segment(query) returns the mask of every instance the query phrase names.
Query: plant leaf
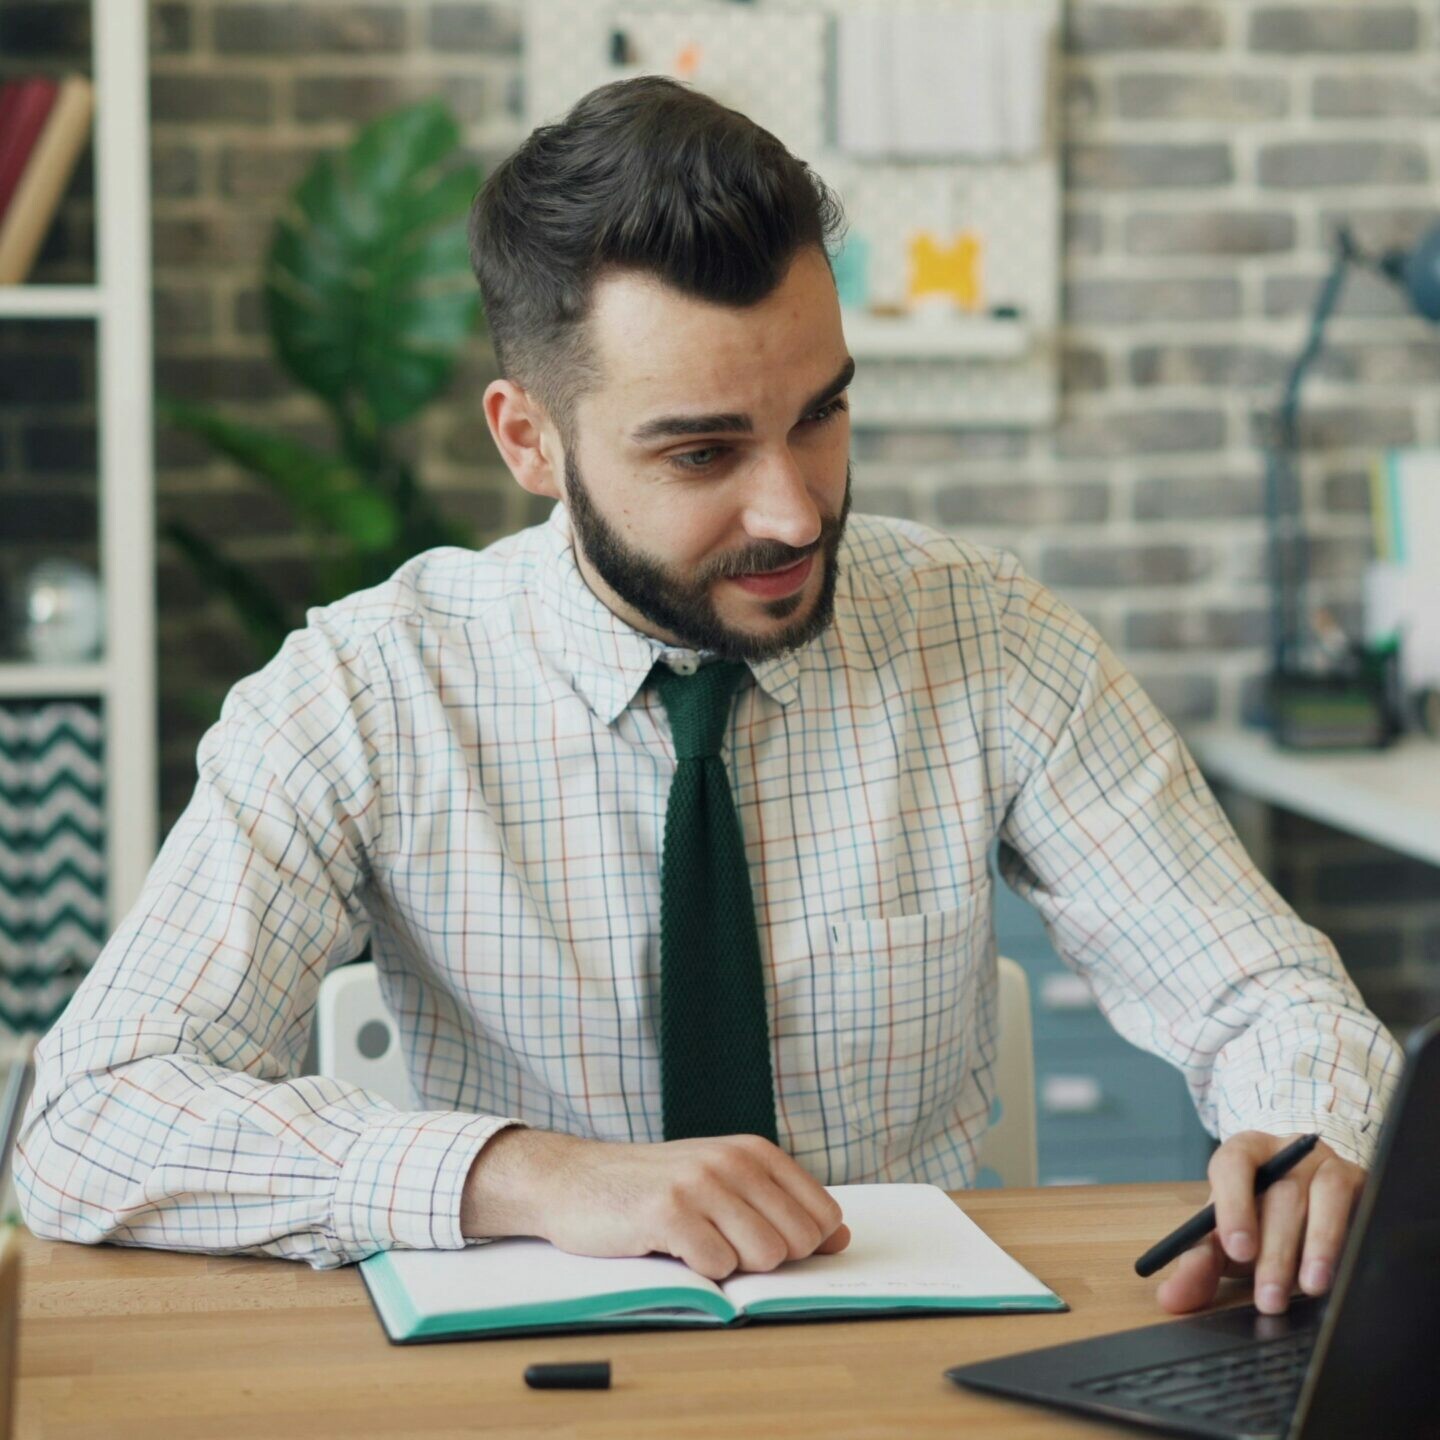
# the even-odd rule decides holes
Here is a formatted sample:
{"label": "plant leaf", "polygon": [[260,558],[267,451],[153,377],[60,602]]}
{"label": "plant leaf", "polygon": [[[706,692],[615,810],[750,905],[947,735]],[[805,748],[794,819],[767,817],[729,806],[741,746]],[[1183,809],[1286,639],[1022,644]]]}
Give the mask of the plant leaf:
{"label": "plant leaf", "polygon": [[161,532],[183,554],[206,589],[223,596],[231,605],[265,662],[273,655],[294,626],[277,596],[192,529],[179,522],[169,521],[162,525]]}
{"label": "plant leaf", "polygon": [[305,527],[323,538],[343,537],[361,551],[383,550],[393,543],[400,525],[394,508],[385,496],[368,487],[365,476],[343,460],[320,452],[293,439],[227,419],[205,408],[171,400],[161,401],[162,412],[176,424],[204,437],[213,447],[257,475],[282,497]]}
{"label": "plant leaf", "polygon": [[460,351],[479,316],[479,297],[469,265],[464,219],[482,176],[469,163],[442,169],[460,144],[460,129],[442,102],[429,101],[385,115],[365,128],[344,153],[320,158],[300,183],[277,226],[266,267],[265,294],[276,351],[295,378],[340,411],[362,404],[380,424],[395,424],[412,416],[448,383]]}

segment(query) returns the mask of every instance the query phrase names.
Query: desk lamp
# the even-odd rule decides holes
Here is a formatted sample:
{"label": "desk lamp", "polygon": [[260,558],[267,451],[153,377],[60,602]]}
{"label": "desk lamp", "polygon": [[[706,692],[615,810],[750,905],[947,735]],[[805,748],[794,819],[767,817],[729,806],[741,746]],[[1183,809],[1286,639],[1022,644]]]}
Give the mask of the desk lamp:
{"label": "desk lamp", "polygon": [[1272,651],[1268,687],[1268,719],[1276,743],[1288,748],[1376,748],[1389,744],[1400,731],[1397,647],[1370,648],[1345,640],[1332,620],[1326,628],[1307,612],[1305,598],[1308,558],[1297,469],[1300,388],[1323,347],[1324,332],[1351,265],[1366,266],[1400,288],[1417,314],[1440,324],[1440,226],[1437,222],[1410,251],[1395,249],[1368,255],[1356,243],[1348,226],[1337,227],[1335,262],[1316,299],[1307,340],[1289,373],[1274,423],[1267,458],[1265,498],[1268,539]]}

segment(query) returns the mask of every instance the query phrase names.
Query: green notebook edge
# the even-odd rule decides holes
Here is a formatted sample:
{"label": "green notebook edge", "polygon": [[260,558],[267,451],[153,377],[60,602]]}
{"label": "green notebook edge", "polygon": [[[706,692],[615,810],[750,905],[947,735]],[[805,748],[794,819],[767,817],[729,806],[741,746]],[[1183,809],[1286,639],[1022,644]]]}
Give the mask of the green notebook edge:
{"label": "green notebook edge", "polygon": [[[728,1323],[737,1317],[733,1306],[721,1295],[687,1287],[659,1287],[642,1290],[626,1290],[568,1300],[495,1307],[424,1317],[415,1308],[386,1250],[361,1260],[359,1267],[384,1329],[397,1344],[416,1339],[542,1329],[560,1330],[617,1320],[635,1324],[644,1323],[634,1313],[659,1308],[681,1308]],[[653,1323],[667,1328],[678,1324],[672,1316]]]}

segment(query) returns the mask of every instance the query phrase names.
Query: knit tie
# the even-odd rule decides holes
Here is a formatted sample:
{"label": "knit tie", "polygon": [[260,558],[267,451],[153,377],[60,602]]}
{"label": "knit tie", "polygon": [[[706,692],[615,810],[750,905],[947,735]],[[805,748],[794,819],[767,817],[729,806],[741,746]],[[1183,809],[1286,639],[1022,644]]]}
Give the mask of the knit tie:
{"label": "knit tie", "polygon": [[777,1140],[764,981],[742,832],[720,751],[735,690],[746,670],[743,663],[712,663],[685,677],[658,663],[650,675],[670,719],[678,763],[668,798],[662,858],[660,1040],[663,1118],[665,1139],[747,1133]]}

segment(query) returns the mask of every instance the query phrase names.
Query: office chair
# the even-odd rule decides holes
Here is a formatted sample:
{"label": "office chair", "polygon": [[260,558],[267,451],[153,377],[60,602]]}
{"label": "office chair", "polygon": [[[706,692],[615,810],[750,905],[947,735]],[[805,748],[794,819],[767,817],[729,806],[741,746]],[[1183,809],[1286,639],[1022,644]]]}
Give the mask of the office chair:
{"label": "office chair", "polygon": [[1038,1155],[1033,1042],[1029,986],[1025,971],[1012,959],[999,957],[998,1016],[999,1041],[995,1080],[999,1112],[984,1136],[980,1145],[981,1179],[986,1181],[985,1170],[992,1171],[1003,1187],[1034,1187],[1038,1182]]}
{"label": "office chair", "polygon": [[316,1025],[316,1056],[318,1073],[359,1085],[401,1109],[414,1109],[409,1079],[400,1046],[398,1029],[383,999],[374,962],[351,963],[330,971],[322,981],[317,1002]]}
{"label": "office chair", "polygon": [[[355,1083],[402,1108],[412,1108],[413,1102],[396,1026],[382,999],[375,964],[366,961],[333,969],[322,982],[317,1003],[317,1060],[319,1073]],[[989,1170],[1005,1186],[1035,1186],[1037,1179],[1035,1090],[1029,988],[1025,973],[1017,963],[1002,957],[999,962],[999,1055],[996,1078],[1000,1112],[981,1144],[982,1181]]]}

